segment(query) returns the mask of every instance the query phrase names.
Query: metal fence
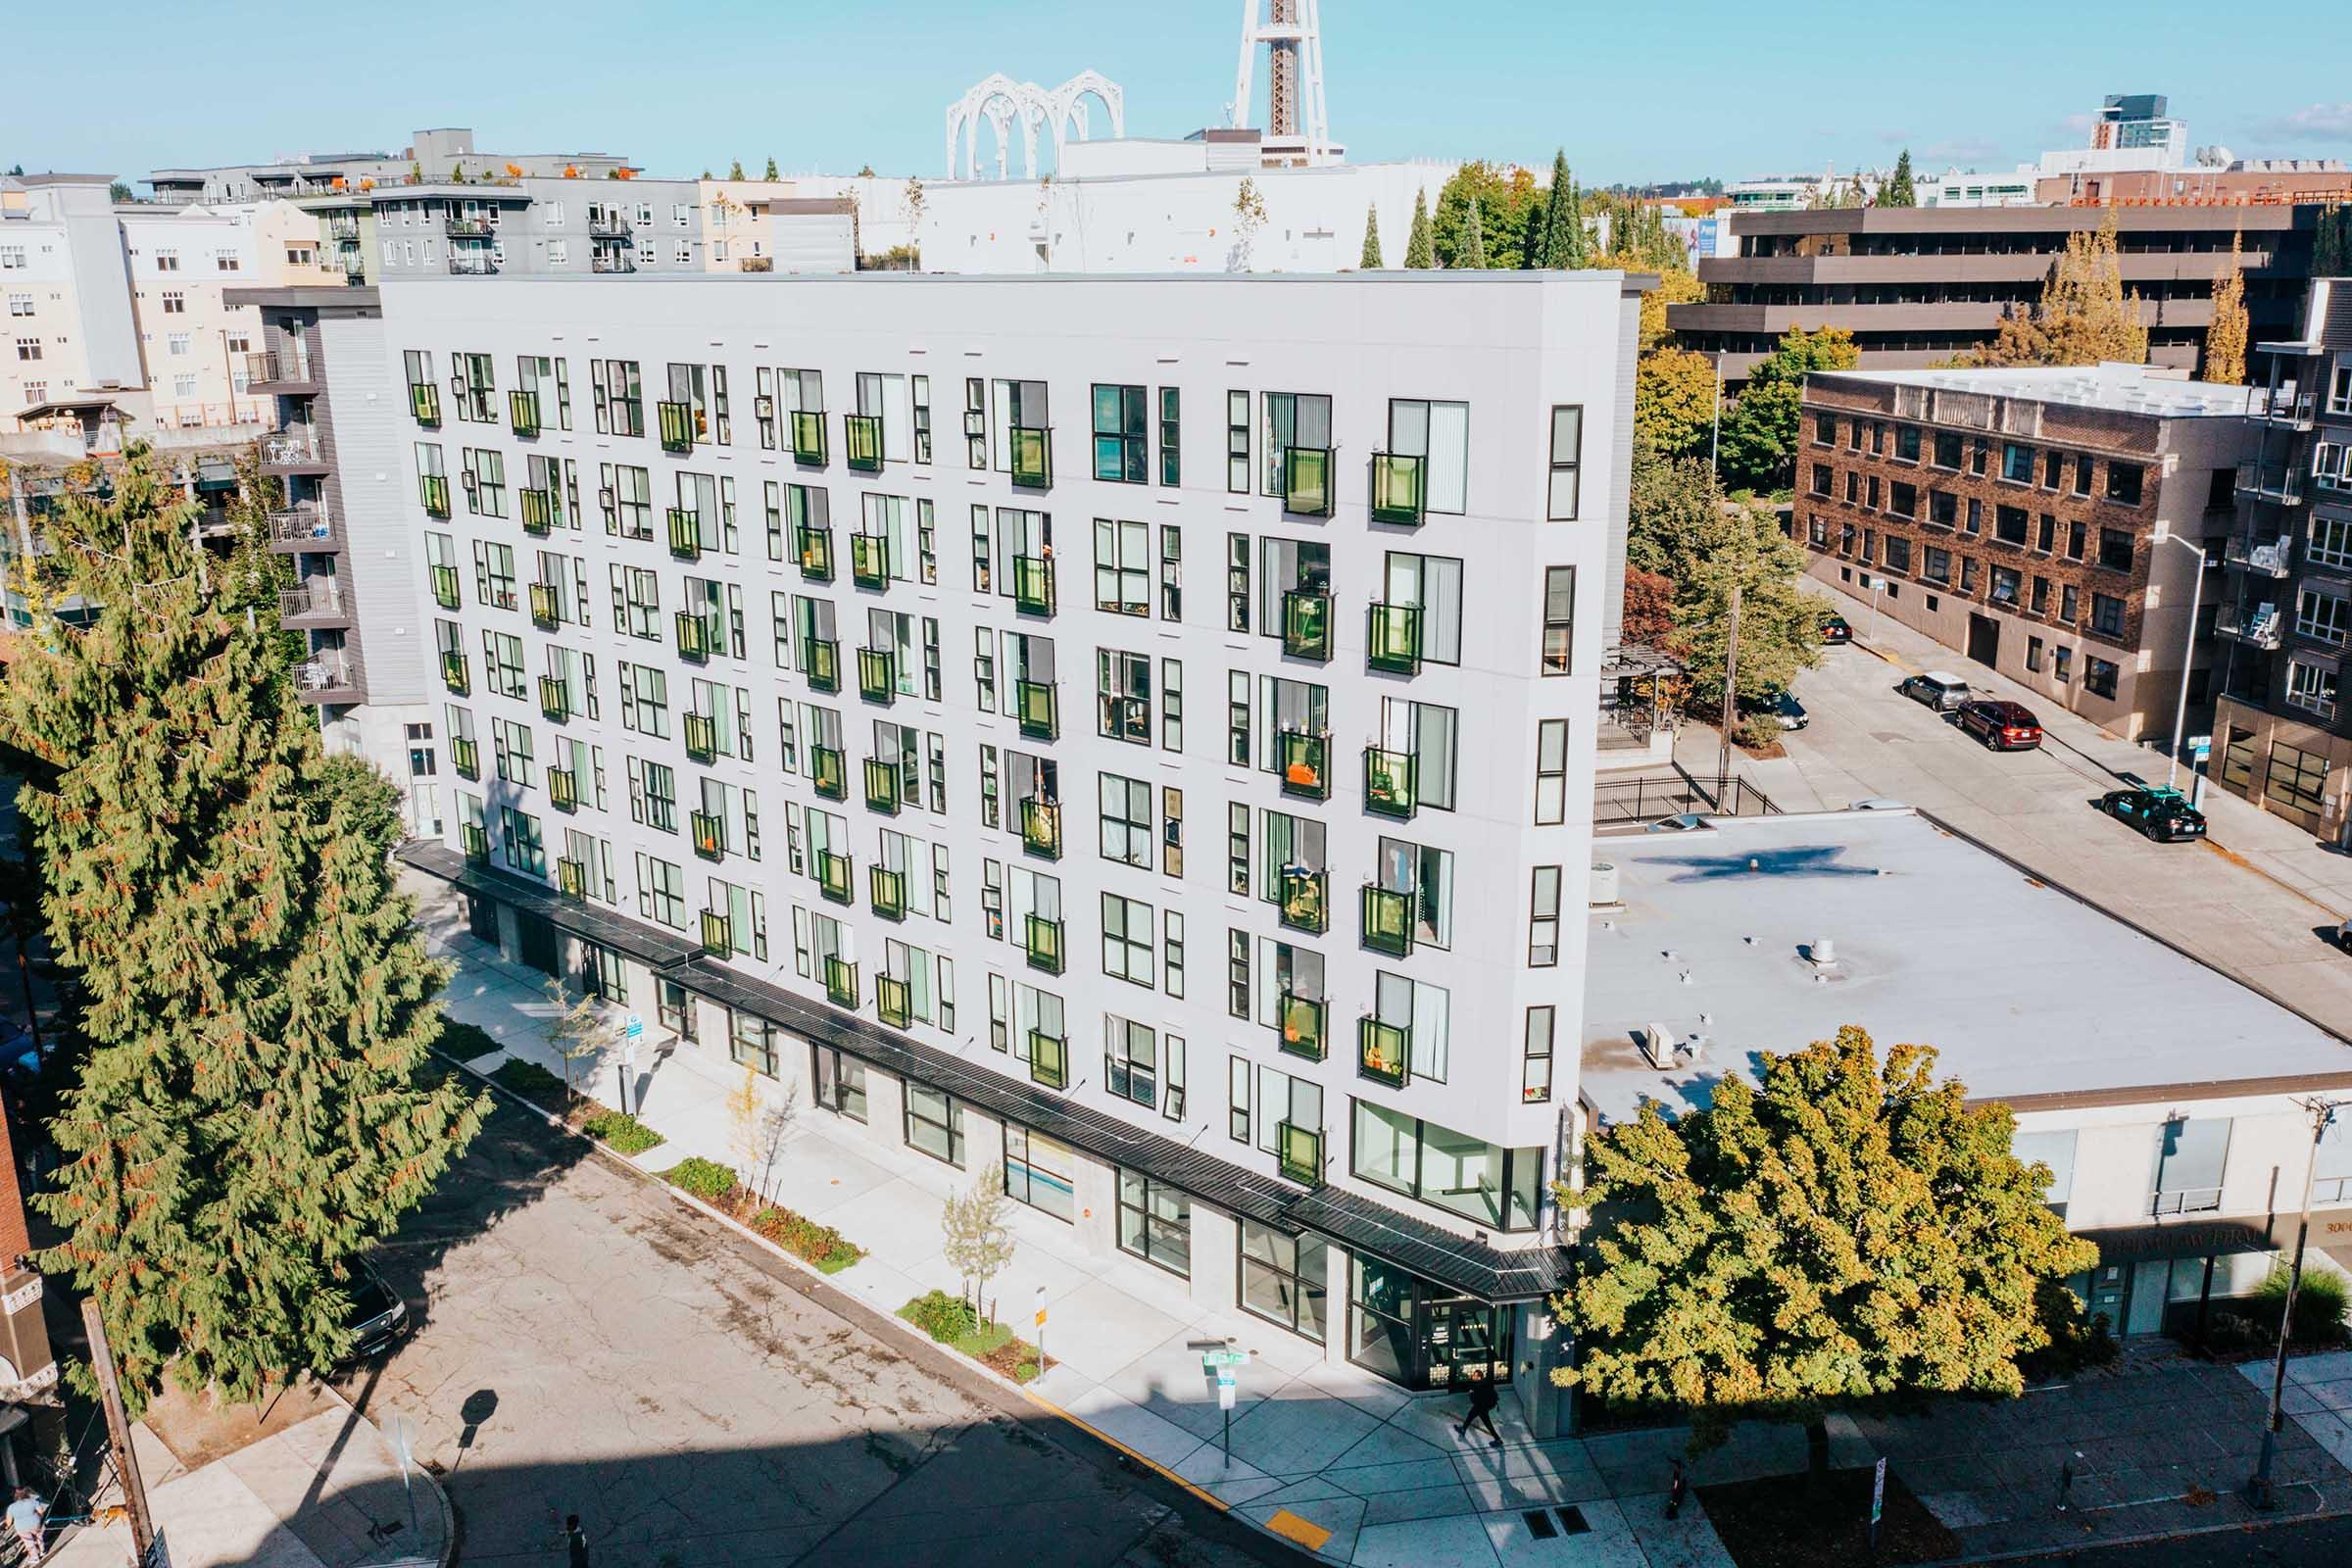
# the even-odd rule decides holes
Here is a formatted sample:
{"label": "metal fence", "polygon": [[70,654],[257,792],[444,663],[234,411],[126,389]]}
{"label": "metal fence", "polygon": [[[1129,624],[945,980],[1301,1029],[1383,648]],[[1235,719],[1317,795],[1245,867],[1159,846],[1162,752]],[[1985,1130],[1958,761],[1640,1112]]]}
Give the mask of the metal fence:
{"label": "metal fence", "polygon": [[1593,821],[1596,828],[1640,825],[1686,813],[1736,815],[1778,814],[1779,808],[1759,790],[1739,775],[1726,780],[1700,780],[1677,763],[1671,771],[1602,777],[1594,783]]}

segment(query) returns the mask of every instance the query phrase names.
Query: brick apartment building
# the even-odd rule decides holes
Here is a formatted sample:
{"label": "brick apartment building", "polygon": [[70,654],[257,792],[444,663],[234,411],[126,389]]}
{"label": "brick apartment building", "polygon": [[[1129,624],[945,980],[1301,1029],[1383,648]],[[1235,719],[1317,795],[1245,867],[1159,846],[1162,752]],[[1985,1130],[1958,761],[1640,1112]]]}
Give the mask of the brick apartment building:
{"label": "brick apartment building", "polygon": [[[2171,539],[2191,540],[2218,565],[2230,528],[2234,470],[2248,434],[2248,389],[2169,379],[2142,367],[2105,365],[2092,368],[1838,372],[1807,378],[1791,527],[1809,552],[1809,572],[2065,708],[2131,739],[2170,729],[2177,702],[2197,559]],[[2205,704],[2218,576],[2206,584],[2188,691],[2192,712]]]}

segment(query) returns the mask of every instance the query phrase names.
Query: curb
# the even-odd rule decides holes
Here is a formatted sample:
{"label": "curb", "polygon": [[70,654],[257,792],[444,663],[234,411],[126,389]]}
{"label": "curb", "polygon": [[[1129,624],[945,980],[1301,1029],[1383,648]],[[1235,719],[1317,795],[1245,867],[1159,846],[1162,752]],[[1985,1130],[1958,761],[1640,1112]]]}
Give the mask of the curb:
{"label": "curb", "polygon": [[[435,1504],[441,1527],[441,1543],[436,1568],[450,1568],[455,1556],[457,1537],[454,1509],[438,1478],[418,1463],[414,1470],[415,1479],[422,1482]],[[373,1420],[350,1401],[331,1382],[316,1378],[317,1386],[320,1388],[356,1421],[365,1425],[377,1441],[389,1448],[389,1442]],[[419,1557],[394,1559],[395,1563],[424,1563],[426,1559]]]}
{"label": "curb", "polygon": [[2063,1556],[2071,1560],[2078,1552],[2102,1552],[2118,1548],[2233,1533],[2258,1534],[2270,1529],[2295,1525],[2310,1525],[2352,1516],[2352,1507],[2325,1508],[2307,1514],[2283,1514],[2180,1530],[2089,1539],[2071,1544],[2055,1544],[2012,1549],[1982,1555],[1937,1559],[1921,1564],[1916,1568],[1964,1568],[1968,1565],[2043,1560]]}

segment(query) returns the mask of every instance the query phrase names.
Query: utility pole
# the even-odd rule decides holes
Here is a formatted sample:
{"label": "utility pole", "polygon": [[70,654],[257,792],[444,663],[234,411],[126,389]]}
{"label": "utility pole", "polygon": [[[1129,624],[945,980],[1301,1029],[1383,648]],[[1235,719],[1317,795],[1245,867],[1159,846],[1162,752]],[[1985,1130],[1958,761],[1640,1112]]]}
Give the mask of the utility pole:
{"label": "utility pole", "polygon": [[1733,730],[1736,717],[1738,658],[1741,606],[1741,585],[1735,579],[1731,594],[1721,718],[1722,729],[1716,806],[1720,809],[1729,788]]}
{"label": "utility pole", "polygon": [[2322,1142],[2339,1104],[2315,1098],[2300,1102],[2313,1118],[2312,1150],[2304,1184],[2297,1234],[2274,1361],[2272,1391],[2256,1471],[2246,1487],[2249,1504],[2265,1511],[2275,1506],[2271,1474],[2277,1435],[2282,1427],[2282,1396],[2293,1311],[2299,1290],[2309,1224],[2312,1187]]}
{"label": "utility pole", "polygon": [[154,1536],[146,1494],[130,1437],[129,1425],[122,1399],[117,1372],[98,1303],[92,1296],[83,1298],[82,1312],[94,1376],[98,1384],[118,1469],[123,1488],[137,1564],[144,1565],[151,1561]]}
{"label": "utility pole", "polygon": [[1718,458],[1722,386],[1721,350],[1717,349],[1713,357],[1714,392],[1711,408],[1710,448],[1710,471],[1715,477],[1720,478]]}

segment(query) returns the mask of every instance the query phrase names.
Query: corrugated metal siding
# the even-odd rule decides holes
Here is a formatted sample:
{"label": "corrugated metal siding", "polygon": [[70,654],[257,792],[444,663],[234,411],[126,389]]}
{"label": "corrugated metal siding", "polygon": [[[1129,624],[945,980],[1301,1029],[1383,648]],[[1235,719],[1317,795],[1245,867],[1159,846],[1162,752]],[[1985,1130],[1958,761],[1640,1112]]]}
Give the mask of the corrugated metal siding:
{"label": "corrugated metal siding", "polygon": [[335,470],[328,489],[345,547],[339,569],[368,638],[363,649],[357,627],[349,639],[364,672],[370,703],[416,703],[426,701],[429,630],[420,609],[421,550],[415,518],[413,438],[403,388],[396,382],[380,318],[337,318],[319,327],[316,345],[332,370],[333,396],[318,399],[323,448]]}

